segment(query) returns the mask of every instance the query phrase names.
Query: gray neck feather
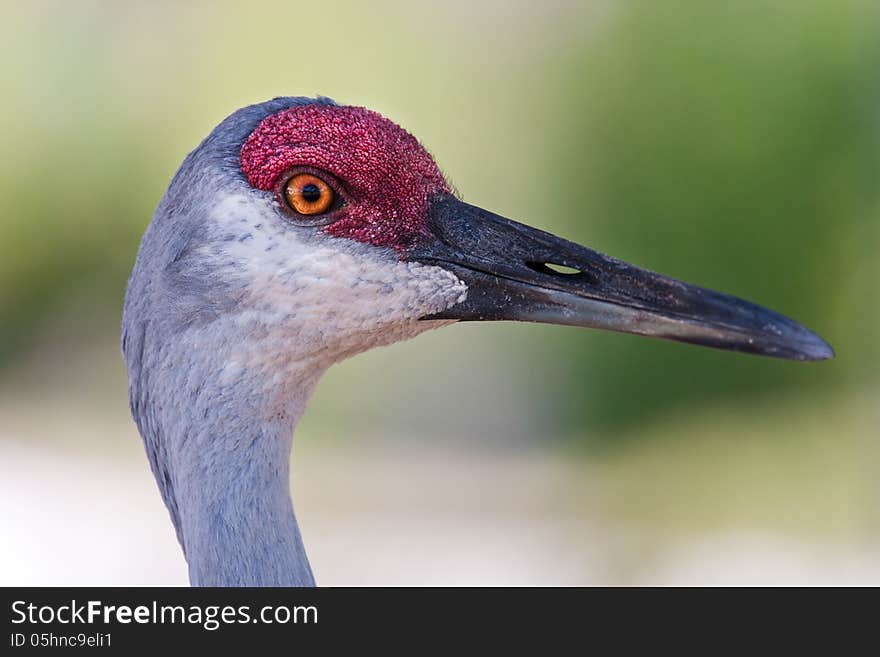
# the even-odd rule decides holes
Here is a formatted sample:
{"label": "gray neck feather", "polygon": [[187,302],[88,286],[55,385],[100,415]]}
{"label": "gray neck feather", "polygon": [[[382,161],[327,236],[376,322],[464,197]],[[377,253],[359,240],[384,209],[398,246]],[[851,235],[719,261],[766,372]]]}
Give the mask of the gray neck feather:
{"label": "gray neck feather", "polygon": [[286,220],[271,193],[250,188],[239,169],[240,144],[266,115],[293,104],[330,101],[292,98],[245,108],[230,116],[186,158],[159,205],[143,239],[126,293],[122,346],[128,371],[131,406],[155,477],[187,559],[193,585],[310,585],[314,584],[289,495],[289,464],[293,431],[320,376],[333,363],[370,348],[399,341],[449,322],[418,321],[465,299],[466,286],[448,271],[401,261],[395,251],[326,236],[319,228],[294,227]]}
{"label": "gray neck feather", "polygon": [[[228,328],[229,321],[220,319],[205,327],[186,328],[170,339],[163,339],[164,331],[149,330],[157,322],[151,320],[142,334],[125,333],[125,351],[141,354],[132,370],[131,403],[154,473],[188,563],[191,584],[201,586],[314,586],[314,581],[292,505],[290,493],[290,460],[293,432],[323,368],[292,362],[282,369],[282,382],[272,379],[265,370],[232,367],[240,352],[240,341],[245,339]],[[210,339],[213,333],[231,335],[228,340]]]}
{"label": "gray neck feather", "polygon": [[179,517],[179,529],[187,556],[191,584],[199,586],[314,586],[314,581],[295,516],[289,491],[289,467],[293,428],[301,408],[277,413],[274,419],[249,426],[241,420],[252,415],[250,410],[223,405],[221,410],[186,438],[174,458],[175,478],[174,490]]}

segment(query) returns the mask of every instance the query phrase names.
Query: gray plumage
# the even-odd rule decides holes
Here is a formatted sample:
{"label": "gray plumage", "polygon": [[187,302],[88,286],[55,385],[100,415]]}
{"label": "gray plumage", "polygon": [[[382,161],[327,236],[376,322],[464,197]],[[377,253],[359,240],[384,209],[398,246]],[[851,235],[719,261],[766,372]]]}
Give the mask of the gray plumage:
{"label": "gray plumage", "polygon": [[[250,441],[256,449],[266,449],[281,464],[288,459],[272,453],[273,442],[263,427],[253,426],[238,410],[249,402],[235,399],[228,414],[223,397],[237,392],[213,388],[220,364],[205,363],[187,348],[175,348],[175,338],[188,328],[208,325],[218,317],[229,313],[236,301],[235,289],[217,270],[218,262],[198,257],[199,247],[227,236],[209,235],[212,229],[199,213],[208,192],[230,186],[248,187],[240,172],[239,153],[242,143],[264,117],[287,107],[312,101],[301,98],[281,98],[264,104],[247,107],[232,114],[187,156],[164,195],[143,238],[126,296],[121,343],[129,373],[131,411],[143,438],[150,464],[185,554],[189,559],[196,546],[188,550],[187,540],[198,541],[192,534],[223,533],[221,522],[240,527],[241,518],[226,515],[236,511],[216,502],[213,508],[215,522],[202,523],[204,518],[181,515],[180,495],[193,495],[179,474],[206,468],[224,468],[223,461],[203,465],[201,447],[205,442],[224,443],[222,450],[232,450],[243,441]],[[294,520],[292,537],[281,537],[296,563],[288,572],[274,574],[290,585],[310,585],[314,583]],[[236,564],[217,565],[231,575],[226,582],[212,577],[206,571],[220,554],[208,555],[206,564],[190,564],[193,584],[268,584],[273,582],[242,581],[234,572]],[[213,472],[205,481],[222,478],[231,483],[244,473]],[[267,516],[280,514],[283,525],[291,525],[285,508],[264,510]],[[250,498],[241,502],[257,506],[262,501]],[[171,418],[179,420],[173,428],[168,425]],[[253,527],[242,527],[243,532],[259,530]],[[159,376],[165,366],[167,376]]]}
{"label": "gray plumage", "polygon": [[239,110],[226,119],[185,159],[158,206],[144,236],[128,286],[123,317],[122,348],[129,375],[131,411],[142,436],[150,463],[188,562],[191,582],[196,585],[314,585],[289,494],[289,460],[293,430],[321,373],[334,362],[368,348],[409,337],[444,322],[418,322],[419,317],[444,309],[464,296],[464,284],[442,269],[401,262],[394,250],[326,236],[316,227],[292,227],[275,205],[273,195],[250,186],[240,170],[240,146],[263,118],[286,108],[309,103],[333,104],[329,99],[281,98]]}

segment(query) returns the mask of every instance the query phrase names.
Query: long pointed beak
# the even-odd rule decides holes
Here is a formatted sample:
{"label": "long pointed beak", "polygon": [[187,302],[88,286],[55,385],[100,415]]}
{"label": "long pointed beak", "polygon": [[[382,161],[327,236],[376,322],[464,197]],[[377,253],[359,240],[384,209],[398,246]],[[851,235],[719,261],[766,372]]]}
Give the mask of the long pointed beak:
{"label": "long pointed beak", "polygon": [[822,338],[789,318],[755,304],[641,269],[555,236],[499,216],[444,194],[433,198],[429,213],[429,235],[414,245],[408,255],[411,260],[441,266],[453,272],[468,285],[467,300],[443,312],[423,319],[494,320],[517,320],[597,328],[661,338],[772,357],[806,361],[824,360],[833,357],[834,351]]}

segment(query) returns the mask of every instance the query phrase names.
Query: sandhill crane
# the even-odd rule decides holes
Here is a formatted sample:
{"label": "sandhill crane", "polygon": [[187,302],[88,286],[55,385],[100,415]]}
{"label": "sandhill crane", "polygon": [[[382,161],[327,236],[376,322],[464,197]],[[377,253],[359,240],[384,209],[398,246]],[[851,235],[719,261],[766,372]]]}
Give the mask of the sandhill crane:
{"label": "sandhill crane", "polygon": [[431,156],[412,135],[373,111],[328,100],[284,97],[240,109],[221,122],[181,164],[145,232],[126,294],[121,342],[129,378],[131,409],[195,585],[314,585],[314,581],[295,516],[289,490],[289,463],[293,431],[321,374],[336,362],[373,347],[394,343],[461,320],[516,320],[602,328],[787,359],[820,360],[834,355],[828,343],[794,321],[751,303],[646,271],[468,204],[456,197]]}

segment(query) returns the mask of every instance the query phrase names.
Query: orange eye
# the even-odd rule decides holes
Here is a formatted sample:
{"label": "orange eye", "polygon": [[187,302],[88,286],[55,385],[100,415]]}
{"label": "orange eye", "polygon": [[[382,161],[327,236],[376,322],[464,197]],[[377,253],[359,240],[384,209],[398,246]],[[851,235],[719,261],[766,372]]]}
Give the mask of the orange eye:
{"label": "orange eye", "polygon": [[322,179],[309,173],[301,173],[295,175],[287,181],[284,191],[284,195],[289,206],[298,213],[304,215],[316,215],[321,214],[329,210],[333,204],[335,195],[332,188]]}

